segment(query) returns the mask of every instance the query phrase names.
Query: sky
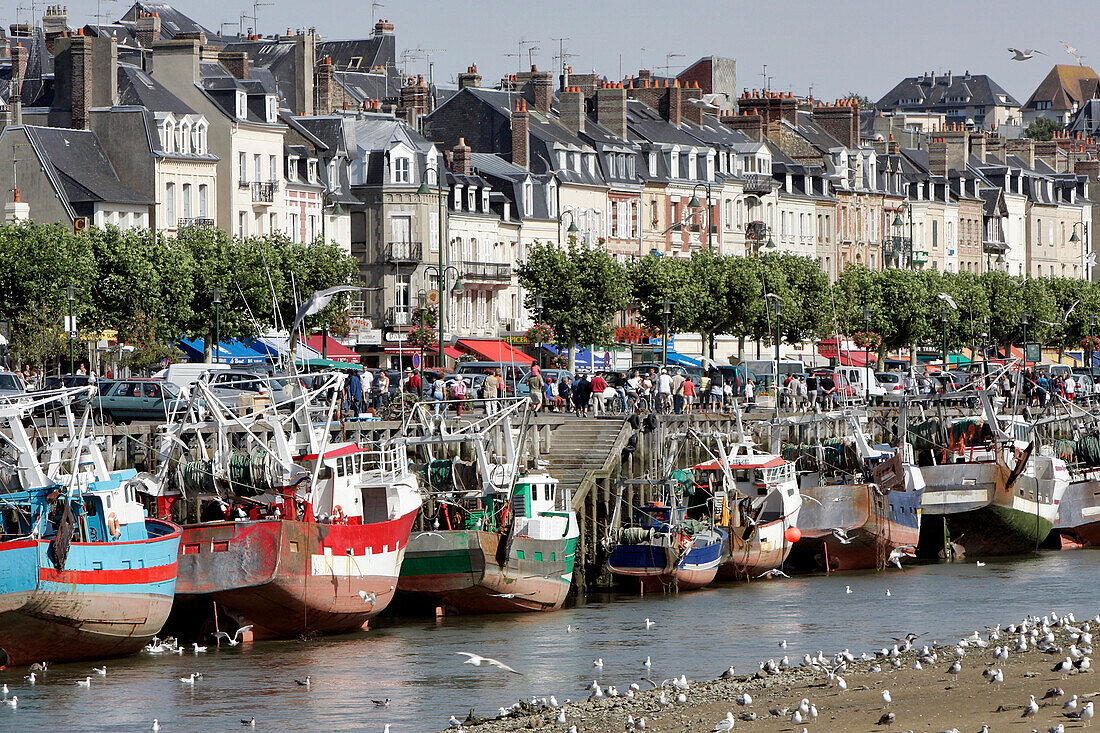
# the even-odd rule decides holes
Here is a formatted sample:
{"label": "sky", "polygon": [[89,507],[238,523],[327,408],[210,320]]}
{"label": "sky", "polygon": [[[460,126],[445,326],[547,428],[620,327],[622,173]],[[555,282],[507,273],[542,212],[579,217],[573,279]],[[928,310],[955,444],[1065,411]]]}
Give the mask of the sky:
{"label": "sky", "polygon": [[[662,75],[669,64],[672,75],[702,56],[719,55],[737,59],[739,88],[762,88],[766,64],[771,90],[791,91],[829,100],[855,91],[876,101],[903,78],[928,71],[986,73],[1023,103],[1055,63],[1076,63],[1059,42],[1067,41],[1100,68],[1100,38],[1088,30],[1100,26],[1100,1],[1078,0],[1048,6],[1029,0],[907,0],[764,0],[662,0],[378,0],[383,7],[372,7],[371,0],[268,0],[257,8],[259,32],[266,34],[313,26],[325,38],[334,40],[369,36],[373,15],[394,23],[399,52],[430,48],[438,83],[448,83],[470,64],[476,62],[487,84],[534,61],[540,68],[557,70],[560,36],[575,72],[598,71],[614,80],[643,67]],[[251,0],[181,0],[174,5],[211,29],[254,13]],[[128,0],[57,0],[68,5],[72,25],[90,22],[100,12],[116,19],[130,7]],[[32,0],[3,0],[6,27],[15,11],[25,20]],[[1012,62],[1008,47],[1045,51],[1026,62]],[[409,58],[407,73],[427,74],[426,58]],[[522,61],[516,56],[524,39],[536,43],[524,45]]]}

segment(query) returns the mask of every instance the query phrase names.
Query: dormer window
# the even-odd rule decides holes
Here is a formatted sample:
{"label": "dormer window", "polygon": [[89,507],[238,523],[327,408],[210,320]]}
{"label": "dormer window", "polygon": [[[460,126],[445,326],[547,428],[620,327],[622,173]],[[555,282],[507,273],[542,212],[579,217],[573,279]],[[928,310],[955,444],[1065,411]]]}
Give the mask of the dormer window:
{"label": "dormer window", "polygon": [[176,129],[174,124],[170,121],[165,123],[164,130],[164,138],[163,136],[164,149],[166,153],[171,153],[175,152],[176,146]]}
{"label": "dormer window", "polygon": [[648,161],[649,177],[657,177],[657,152],[650,152],[648,156]]}
{"label": "dormer window", "polygon": [[557,150],[558,170],[565,170],[567,167],[567,154],[565,151]]}
{"label": "dormer window", "polygon": [[453,209],[456,211],[460,211],[462,202],[462,186],[457,185],[454,187],[453,200]]}
{"label": "dormer window", "polygon": [[467,211],[476,212],[476,201],[477,187],[472,186],[467,189]]}
{"label": "dormer window", "polygon": [[318,164],[316,160],[309,160],[307,163],[308,179],[310,183],[317,183],[318,179]]}
{"label": "dormer window", "polygon": [[531,216],[533,213],[533,186],[532,181],[528,180],[524,182],[523,191],[523,208],[525,216]]}
{"label": "dormer window", "polygon": [[278,113],[278,103],[275,95],[265,95],[266,107],[266,120],[269,124],[273,124],[277,121]]}
{"label": "dormer window", "polygon": [[670,177],[675,178],[680,178],[680,155],[678,151],[672,151],[670,155]]}
{"label": "dormer window", "polygon": [[179,152],[182,154],[191,154],[191,127],[185,122],[179,127]]}
{"label": "dormer window", "polygon": [[204,120],[200,120],[195,126],[192,132],[193,144],[193,153],[203,155],[207,153],[207,126]]}
{"label": "dormer window", "polygon": [[548,214],[555,219],[558,215],[558,190],[556,186],[551,184],[547,186],[548,208]]}
{"label": "dormer window", "polygon": [[240,119],[247,119],[247,94],[242,90],[236,90],[236,116]]}
{"label": "dormer window", "polygon": [[617,156],[613,155],[608,155],[609,171],[609,177],[614,178],[618,178],[618,165]]}
{"label": "dormer window", "polygon": [[489,190],[488,186],[482,188],[481,202],[482,212],[485,213],[490,213]]}
{"label": "dormer window", "polygon": [[298,181],[298,162],[299,158],[296,156],[288,156],[287,177],[289,181]]}
{"label": "dormer window", "polygon": [[393,182],[398,184],[403,183],[407,184],[411,182],[410,171],[410,159],[406,157],[398,157],[394,159],[393,172]]}

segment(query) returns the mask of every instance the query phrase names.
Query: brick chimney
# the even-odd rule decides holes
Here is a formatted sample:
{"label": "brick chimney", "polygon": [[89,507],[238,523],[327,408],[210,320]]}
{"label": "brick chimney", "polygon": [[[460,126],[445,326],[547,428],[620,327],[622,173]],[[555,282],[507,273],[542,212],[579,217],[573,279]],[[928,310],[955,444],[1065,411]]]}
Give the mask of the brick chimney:
{"label": "brick chimney", "polygon": [[697,125],[701,126],[703,122],[704,107],[696,103],[702,100],[703,94],[698,82],[694,82],[684,88],[682,93],[681,112],[682,119]]}
{"label": "brick chimney", "polygon": [[22,83],[25,78],[29,60],[29,51],[22,43],[13,39],[11,50],[11,75],[13,84],[12,95],[21,94]]}
{"label": "brick chimney", "polygon": [[191,40],[198,41],[200,46],[205,47],[208,43],[208,39],[204,31],[186,31],[180,32],[175,35],[175,40]]}
{"label": "brick chimney", "polygon": [[93,103],[93,78],[92,39],[84,35],[82,27],[71,39],[70,45],[71,77],[71,107],[72,127],[76,129],[87,129],[89,121],[89,111]]}
{"label": "brick chimney", "polygon": [[158,13],[140,11],[136,22],[135,33],[137,42],[144,48],[152,48],[154,42],[161,39],[161,21]]}
{"label": "brick chimney", "polygon": [[627,136],[627,97],[626,90],[621,83],[615,84],[607,83],[597,90],[596,107],[596,116],[597,122],[618,137],[625,140]]}
{"label": "brick chimney", "polygon": [[409,125],[418,129],[420,118],[427,114],[428,89],[421,74],[416,77],[409,77],[407,84],[401,88],[400,104],[401,114]]}
{"label": "brick chimney", "polygon": [[948,170],[964,171],[969,157],[969,133],[960,123],[952,126],[952,130],[947,130],[942,133],[942,138],[947,146],[947,162]]}
{"label": "brick chimney", "polygon": [[458,86],[460,90],[468,87],[477,88],[481,87],[482,77],[478,72],[476,64],[468,67],[467,71],[458,75]]}
{"label": "brick chimney", "polygon": [[64,37],[69,31],[68,23],[69,18],[66,6],[58,5],[52,5],[47,7],[42,19],[42,27],[47,50],[52,54],[56,53],[57,40]]}
{"label": "brick chimney", "polygon": [[459,138],[457,145],[453,148],[452,155],[452,172],[456,175],[470,176],[472,174],[471,155],[471,148],[465,144],[465,138]]}
{"label": "brick chimney", "polygon": [[741,131],[747,135],[754,141],[760,143],[764,142],[765,138],[765,126],[764,117],[754,108],[751,113],[747,109],[738,115],[728,116],[722,117],[720,121],[725,125],[732,129]]}
{"label": "brick chimney", "polygon": [[394,26],[389,20],[380,20],[375,23],[373,35],[375,36],[394,35]]}
{"label": "brick chimney", "polygon": [[530,82],[532,93],[532,100],[536,108],[545,114],[550,112],[553,96],[553,84],[551,71],[539,71],[536,66],[532,65],[530,76]]}
{"label": "brick chimney", "polygon": [[668,90],[667,114],[666,119],[672,126],[679,127],[682,119],[683,99],[683,91],[678,78]]}
{"label": "brick chimney", "polygon": [[1034,154],[1036,159],[1041,160],[1053,168],[1055,167],[1055,161],[1060,145],[1058,140],[1053,139],[1048,141],[1034,141]]}
{"label": "brick chimney", "polygon": [[970,137],[970,153],[972,157],[984,162],[986,157],[987,144],[987,138],[985,134],[981,132],[973,132]]}
{"label": "brick chimney", "polygon": [[333,64],[330,56],[324,56],[317,65],[316,76],[316,113],[322,115],[331,114],[337,107],[334,97],[335,86],[333,82]]}
{"label": "brick chimney", "polygon": [[1074,173],[1080,175],[1084,175],[1088,177],[1088,182],[1090,190],[1100,177],[1100,160],[1092,159],[1086,160],[1079,160],[1074,163]]}
{"label": "brick chimney", "polygon": [[573,86],[563,89],[559,95],[559,118],[562,125],[575,134],[585,131],[586,106],[585,97],[581,87]]}
{"label": "brick chimney", "polygon": [[243,51],[220,51],[218,59],[222,66],[234,77],[241,80],[247,80],[249,77],[248,53]]}
{"label": "brick chimney", "polygon": [[1010,139],[1005,141],[1006,153],[1009,155],[1014,155],[1022,160],[1029,167],[1034,167],[1035,157],[1034,141],[1027,138],[1021,138],[1017,139]]}
{"label": "brick chimney", "polygon": [[985,156],[984,161],[989,164],[1000,163],[1004,163],[1006,155],[1006,139],[998,135],[987,139]]}
{"label": "brick chimney", "polygon": [[859,106],[852,100],[837,100],[835,105],[816,107],[812,112],[814,121],[836,139],[846,148],[853,149],[859,146]]}
{"label": "brick chimney", "polygon": [[512,163],[525,169],[529,167],[529,114],[527,108],[527,101],[521,98],[516,100],[516,105],[511,117],[512,141]]}
{"label": "brick chimney", "polygon": [[946,177],[948,170],[948,144],[941,138],[935,138],[929,146],[929,168],[931,175],[939,177]]}

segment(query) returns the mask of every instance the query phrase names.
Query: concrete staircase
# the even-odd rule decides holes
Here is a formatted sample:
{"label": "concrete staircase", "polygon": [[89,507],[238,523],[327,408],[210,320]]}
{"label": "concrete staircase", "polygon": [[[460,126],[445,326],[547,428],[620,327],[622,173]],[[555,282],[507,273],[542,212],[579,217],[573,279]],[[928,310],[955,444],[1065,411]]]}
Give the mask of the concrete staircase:
{"label": "concrete staircase", "polygon": [[550,449],[542,457],[548,460],[553,475],[572,492],[575,506],[582,500],[587,489],[586,480],[593,472],[600,473],[605,472],[618,461],[623,443],[631,431],[623,419],[568,419],[553,430]]}

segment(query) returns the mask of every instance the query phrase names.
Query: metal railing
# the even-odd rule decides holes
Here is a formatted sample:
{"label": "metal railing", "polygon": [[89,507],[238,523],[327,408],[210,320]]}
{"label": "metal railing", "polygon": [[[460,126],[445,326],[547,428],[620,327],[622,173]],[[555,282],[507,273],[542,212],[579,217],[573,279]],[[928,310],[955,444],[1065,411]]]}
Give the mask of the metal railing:
{"label": "metal railing", "polygon": [[410,326],[413,325],[413,311],[411,307],[405,306],[390,307],[387,312],[385,321],[387,326],[394,327]]}
{"label": "metal railing", "polygon": [[774,179],[769,176],[761,174],[749,174],[745,176],[745,182],[743,188],[744,193],[749,194],[767,194],[772,191],[776,183]]}
{"label": "metal railing", "polygon": [[422,259],[422,243],[418,242],[392,242],[387,245],[385,252],[385,259],[389,262],[420,262]]}
{"label": "metal railing", "polygon": [[253,202],[266,203],[272,203],[279,186],[278,182],[253,182],[251,186]]}
{"label": "metal railing", "polygon": [[507,281],[511,279],[512,269],[510,263],[493,263],[469,261],[463,261],[461,264],[464,279],[477,280]]}
{"label": "metal railing", "polygon": [[178,220],[177,226],[178,228],[191,227],[214,227],[214,220],[211,218],[199,218],[182,218]]}

